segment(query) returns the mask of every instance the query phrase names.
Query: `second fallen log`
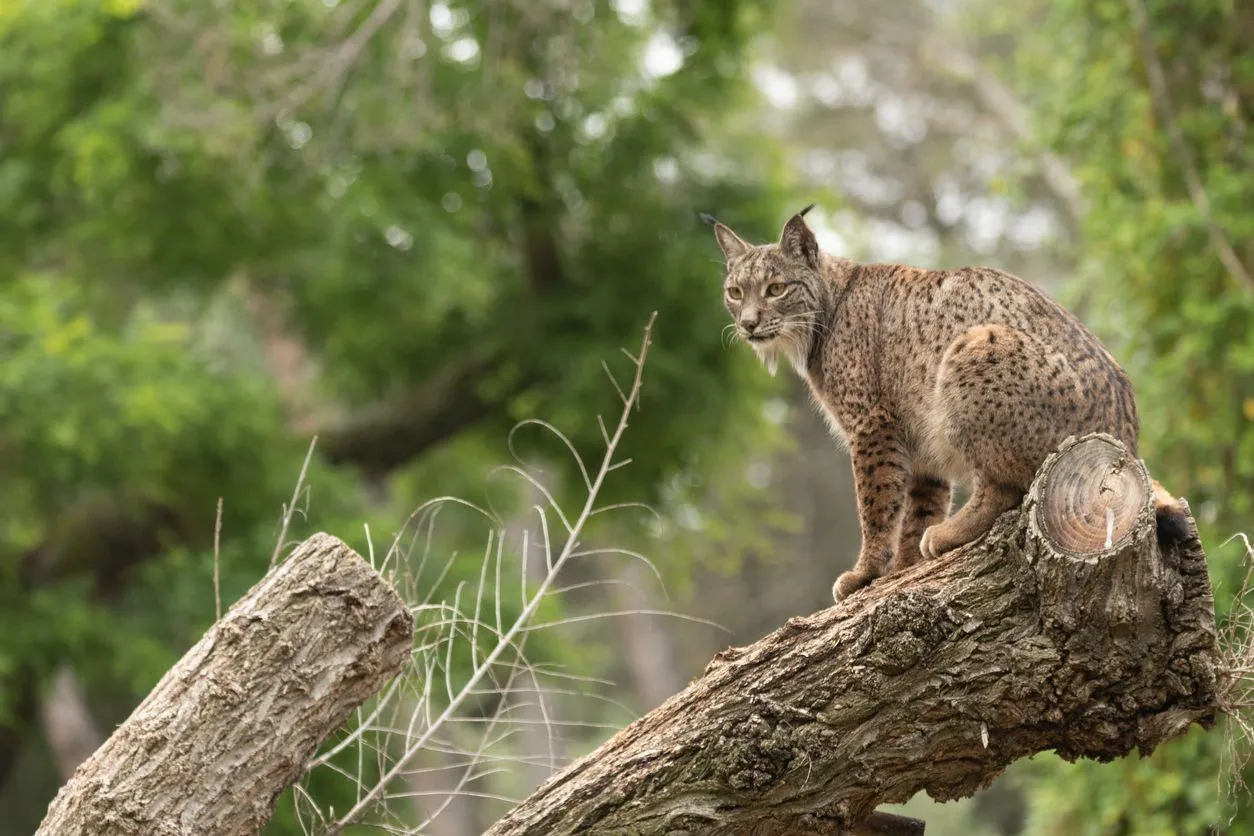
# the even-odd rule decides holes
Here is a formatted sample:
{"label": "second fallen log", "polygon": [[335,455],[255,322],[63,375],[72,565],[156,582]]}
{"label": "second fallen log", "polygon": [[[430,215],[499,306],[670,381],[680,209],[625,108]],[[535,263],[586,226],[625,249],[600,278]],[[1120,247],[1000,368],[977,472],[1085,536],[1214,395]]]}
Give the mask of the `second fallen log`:
{"label": "second fallen log", "polygon": [[252,836],[270,819],[279,794],[299,778],[321,741],[345,721],[349,713],[400,671],[410,659],[414,620],[403,600],[369,565],[339,539],[321,533],[310,538],[236,603],[160,681],[131,715],[79,769],[53,800],[37,836]]}

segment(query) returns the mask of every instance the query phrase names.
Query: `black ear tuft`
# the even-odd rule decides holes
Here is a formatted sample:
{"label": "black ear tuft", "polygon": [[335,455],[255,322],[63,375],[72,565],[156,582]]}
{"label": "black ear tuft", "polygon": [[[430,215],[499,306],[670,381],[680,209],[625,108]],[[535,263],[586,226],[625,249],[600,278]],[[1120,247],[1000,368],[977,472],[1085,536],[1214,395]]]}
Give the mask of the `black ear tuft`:
{"label": "black ear tuft", "polygon": [[697,213],[701,221],[711,226],[713,226],[719,222],[715,218],[708,214],[703,212]]}
{"label": "black ear tuft", "polygon": [[798,214],[803,217],[817,205],[812,202],[803,208]]}
{"label": "black ear tuft", "polygon": [[[803,262],[814,269],[818,269],[820,262],[819,244],[800,213],[791,217],[782,231],[779,243],[779,251],[789,257]],[[812,207],[808,207],[803,211],[807,211]]]}

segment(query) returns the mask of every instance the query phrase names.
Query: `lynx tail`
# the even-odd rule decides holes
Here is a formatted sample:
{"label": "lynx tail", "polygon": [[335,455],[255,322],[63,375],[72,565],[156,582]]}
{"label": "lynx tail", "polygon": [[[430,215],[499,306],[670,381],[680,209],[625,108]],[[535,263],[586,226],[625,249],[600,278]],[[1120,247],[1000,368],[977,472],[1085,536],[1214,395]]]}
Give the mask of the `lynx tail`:
{"label": "lynx tail", "polygon": [[1189,519],[1180,500],[1173,496],[1156,480],[1151,480],[1154,493],[1154,507],[1156,519],[1157,537],[1160,548],[1166,548],[1178,546],[1193,535]]}

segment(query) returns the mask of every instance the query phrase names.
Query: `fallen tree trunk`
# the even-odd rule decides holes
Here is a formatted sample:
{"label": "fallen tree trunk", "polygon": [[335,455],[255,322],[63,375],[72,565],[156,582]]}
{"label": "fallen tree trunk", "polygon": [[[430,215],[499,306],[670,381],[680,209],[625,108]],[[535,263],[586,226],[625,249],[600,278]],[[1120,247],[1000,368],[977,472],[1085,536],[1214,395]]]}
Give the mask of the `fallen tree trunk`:
{"label": "fallen tree trunk", "polygon": [[252,836],[270,819],[279,793],[299,778],[321,741],[341,724],[356,707],[400,671],[409,660],[414,623],[408,608],[392,588],[363,560],[339,539],[320,533],[310,538],[243,597],[162,679],[131,715],[79,769],[53,800],[36,836]]}
{"label": "fallen tree trunk", "polygon": [[756,644],[719,653],[699,680],[551,779],[489,831],[490,836],[751,834],[755,836],[892,832],[895,824],[871,813],[878,804],[906,801],[921,789],[939,801],[968,796],[987,785],[1016,759],[1052,748],[1067,761],[1083,757],[1106,761],[1136,750],[1147,753],[1196,722],[1208,728],[1217,713],[1217,655],[1213,605],[1205,558],[1190,517],[1186,541],[1161,550],[1156,539],[1151,487],[1144,466],[1107,435],[1070,439],[1045,463],[1021,509],[1003,515],[986,537],[939,559],[878,581],[834,608],[792,620]]}

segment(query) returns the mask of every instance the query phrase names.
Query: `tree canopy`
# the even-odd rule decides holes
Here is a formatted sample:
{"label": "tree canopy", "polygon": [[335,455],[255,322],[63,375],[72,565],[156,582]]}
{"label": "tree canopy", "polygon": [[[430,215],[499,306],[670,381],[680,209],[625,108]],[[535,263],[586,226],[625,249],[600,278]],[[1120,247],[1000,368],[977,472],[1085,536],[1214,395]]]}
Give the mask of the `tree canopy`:
{"label": "tree canopy", "polygon": [[507,459],[506,432],[517,421],[538,416],[562,428],[581,450],[601,443],[595,413],[612,412],[618,399],[600,366],[636,340],[651,311],[660,311],[647,388],[625,448],[635,462],[608,489],[632,500],[658,501],[662,487],[693,467],[717,475],[723,451],[769,434],[755,403],[766,389],[751,359],[722,345],[716,253],[696,215],[720,210],[751,233],[769,236],[786,200],[773,146],[727,116],[754,96],[739,68],[767,7],[757,2],[621,4],[264,2],[250,5],[96,0],[16,1],[0,7],[0,317],[4,520],[0,580],[0,784],[23,783],[42,798],[57,784],[45,767],[24,778],[14,771],[31,750],[40,685],[58,664],[70,662],[100,698],[100,715],[118,718],[212,618],[210,546],[217,498],[224,502],[220,559],[228,601],[259,576],[313,432],[320,436],[307,484],[312,527],[358,532],[372,519],[387,537],[420,498],[479,489],[486,465]]}

